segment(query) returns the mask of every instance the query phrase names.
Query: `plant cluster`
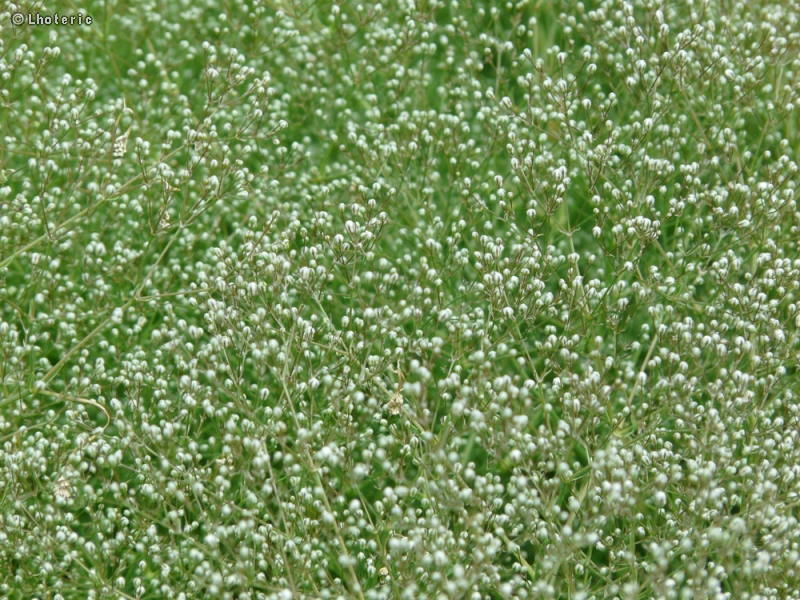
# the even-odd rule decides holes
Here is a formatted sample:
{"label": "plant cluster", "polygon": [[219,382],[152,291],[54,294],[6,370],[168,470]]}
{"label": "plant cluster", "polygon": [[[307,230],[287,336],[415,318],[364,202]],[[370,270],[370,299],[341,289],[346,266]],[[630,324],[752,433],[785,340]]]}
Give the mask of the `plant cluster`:
{"label": "plant cluster", "polygon": [[612,0],[585,1],[401,0],[381,4],[301,0],[106,1],[79,7],[94,20],[88,28],[11,27],[11,13],[67,9],[9,3],[0,17],[0,595],[12,598],[155,598],[427,600],[800,598],[799,172],[800,10],[799,2]]}

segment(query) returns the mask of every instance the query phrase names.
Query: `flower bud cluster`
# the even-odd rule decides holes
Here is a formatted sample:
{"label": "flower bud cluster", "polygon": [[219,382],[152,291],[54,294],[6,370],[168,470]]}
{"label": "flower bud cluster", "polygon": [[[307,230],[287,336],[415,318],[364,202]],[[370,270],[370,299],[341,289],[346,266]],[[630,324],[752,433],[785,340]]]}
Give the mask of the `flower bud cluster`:
{"label": "flower bud cluster", "polygon": [[302,599],[800,598],[800,386],[800,248],[798,98],[800,91],[800,6],[796,3],[661,3],[648,0],[559,3],[507,2],[208,2],[116,4],[84,32],[15,30],[0,47],[0,597]]}

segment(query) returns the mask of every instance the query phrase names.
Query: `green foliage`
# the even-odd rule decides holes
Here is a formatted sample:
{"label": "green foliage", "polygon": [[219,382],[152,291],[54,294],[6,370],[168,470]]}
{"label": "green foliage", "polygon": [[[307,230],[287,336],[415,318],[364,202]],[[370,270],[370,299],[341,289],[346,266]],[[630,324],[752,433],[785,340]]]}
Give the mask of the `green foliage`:
{"label": "green foliage", "polygon": [[[295,1],[107,2],[8,5],[0,15],[0,593],[12,598],[463,599],[800,598],[798,398],[799,179],[800,7],[796,2],[451,2],[407,0],[383,4]],[[12,27],[15,12],[92,16],[92,25]]]}

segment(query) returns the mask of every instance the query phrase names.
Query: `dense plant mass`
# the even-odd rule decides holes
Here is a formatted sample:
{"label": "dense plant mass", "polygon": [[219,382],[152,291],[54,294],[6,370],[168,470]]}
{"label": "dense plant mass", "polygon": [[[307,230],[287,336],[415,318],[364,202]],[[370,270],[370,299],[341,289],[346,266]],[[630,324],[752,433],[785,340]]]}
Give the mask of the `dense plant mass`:
{"label": "dense plant mass", "polygon": [[[800,123],[800,6],[799,2],[398,0],[381,4],[300,0],[108,1],[84,5],[7,5],[0,20],[0,594],[11,598],[466,599],[800,598],[800,460],[798,128]],[[11,26],[12,12],[92,15],[90,26]]]}

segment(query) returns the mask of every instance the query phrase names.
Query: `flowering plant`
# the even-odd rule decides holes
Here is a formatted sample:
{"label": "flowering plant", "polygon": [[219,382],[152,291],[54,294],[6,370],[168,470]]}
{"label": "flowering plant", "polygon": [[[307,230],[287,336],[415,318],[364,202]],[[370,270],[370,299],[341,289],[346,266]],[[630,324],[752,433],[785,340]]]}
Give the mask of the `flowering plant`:
{"label": "flowering plant", "polygon": [[0,15],[0,595],[12,598],[198,598],[254,599],[800,598],[800,471],[798,121],[800,85],[800,6],[799,2],[405,0],[376,4],[315,0],[146,1],[58,7],[91,16],[91,24],[48,28],[17,20],[17,12],[47,14],[51,7],[8,4]]}

